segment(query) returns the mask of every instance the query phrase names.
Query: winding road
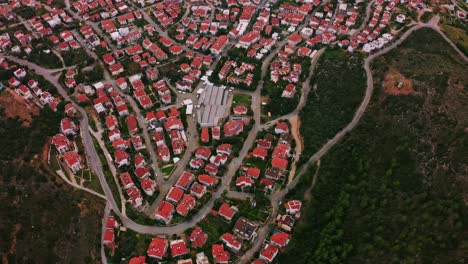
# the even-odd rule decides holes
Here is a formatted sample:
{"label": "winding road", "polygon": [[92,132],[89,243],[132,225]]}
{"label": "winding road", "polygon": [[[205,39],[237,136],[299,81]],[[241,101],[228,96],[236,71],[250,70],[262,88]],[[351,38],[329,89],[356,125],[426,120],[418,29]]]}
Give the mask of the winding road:
{"label": "winding road", "polygon": [[[286,39],[277,43],[277,48],[271,52],[263,62],[261,80],[252,95],[252,109],[254,113],[254,124],[238,156],[232,160],[228,166],[227,173],[222,179],[222,183],[205,206],[190,219],[176,225],[163,227],[142,225],[135,222],[122,213],[114,198],[111,190],[104,176],[101,162],[94,145],[88,124],[88,116],[85,110],[73,101],[59,82],[56,73],[67,68],[50,70],[43,68],[31,62],[11,56],[4,56],[9,60],[29,68],[45,78],[54,86],[65,100],[71,102],[80,113],[82,118],[80,122],[80,131],[89,166],[99,179],[107,201],[105,212],[107,216],[111,210],[120,218],[124,226],[139,233],[158,235],[170,235],[183,233],[187,229],[193,227],[209,213],[210,213],[216,199],[220,198],[223,192],[228,189],[233,177],[253,144],[259,131],[267,126],[273,125],[275,121],[260,125],[260,93],[263,86],[263,80],[267,72],[268,66],[279,50],[286,44]],[[307,173],[311,165],[318,161],[348,133],[356,127],[367,109],[373,93],[374,85],[370,67],[373,60],[399,46],[411,33],[422,28],[431,28],[440,34],[458,53],[464,61],[468,62],[467,57],[442,33],[437,25],[439,17],[435,15],[429,23],[415,25],[403,34],[397,41],[385,48],[368,56],[364,64],[367,80],[367,87],[362,101],[349,124],[340,131],[317,151],[300,169],[295,178],[283,189],[274,191],[270,196],[272,211],[267,223],[273,223],[276,218],[280,203],[288,192],[296,187],[301,176]],[[257,238],[253,242],[251,248],[239,259],[239,263],[248,263],[260,249],[267,235],[270,231],[270,225],[266,224],[259,229]],[[145,129],[144,122],[138,107],[131,97],[119,91],[126,98],[137,113],[140,126],[144,129],[145,142],[149,150],[153,149],[148,133]],[[297,116],[305,104],[310,84],[304,84],[305,89],[298,106],[292,113],[281,118]],[[154,159],[155,154],[150,151],[155,171],[159,170]],[[112,81],[109,74],[105,72],[106,80]],[[309,83],[313,73],[311,69],[308,79]],[[317,60],[310,66],[313,70]],[[296,31],[301,30],[303,26],[299,26]],[[144,13],[147,20],[148,15]],[[190,153],[191,149],[185,153]],[[174,181],[174,177],[170,181]]]}
{"label": "winding road", "polygon": [[272,203],[272,210],[273,214],[270,216],[268,224],[259,229],[257,237],[253,243],[251,248],[239,259],[239,263],[248,263],[253,257],[256,252],[260,250],[266,237],[270,230],[270,226],[275,220],[279,208],[279,204],[290,190],[294,189],[303,175],[307,173],[311,165],[318,161],[348,133],[356,127],[364,114],[368,106],[373,93],[374,87],[372,73],[370,67],[371,64],[374,59],[385,54],[398,47],[413,32],[422,28],[431,28],[440,34],[461,56],[467,63],[468,61],[466,57],[437,27],[438,17],[434,17],[429,23],[416,25],[404,33],[402,37],[389,46],[371,55],[365,60],[364,67],[366,74],[367,82],[367,86],[363,100],[357,109],[350,123],[339,132],[312,156],[309,159],[301,168],[301,169],[294,179],[283,189],[271,195],[270,199]]}

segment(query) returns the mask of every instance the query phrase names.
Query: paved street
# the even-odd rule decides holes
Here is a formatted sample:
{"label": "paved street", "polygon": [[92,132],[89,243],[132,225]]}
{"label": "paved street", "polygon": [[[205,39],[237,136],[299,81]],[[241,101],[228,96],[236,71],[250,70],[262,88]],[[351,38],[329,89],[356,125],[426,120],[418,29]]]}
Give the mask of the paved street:
{"label": "paved street", "polygon": [[[139,233],[158,235],[170,235],[183,233],[187,229],[193,227],[211,213],[215,201],[221,197],[224,191],[228,191],[228,195],[242,199],[251,198],[250,194],[230,191],[229,187],[236,173],[255,142],[259,131],[273,127],[279,120],[288,119],[292,124],[296,121],[302,108],[306,105],[308,96],[311,89],[310,85],[317,63],[325,48],[321,49],[313,59],[309,71],[307,79],[302,83],[301,97],[297,106],[293,112],[270,121],[265,124],[261,124],[261,92],[271,62],[287,43],[287,39],[283,39],[277,43],[275,47],[263,61],[260,81],[254,91],[246,91],[235,89],[233,93],[241,93],[251,95],[252,99],[253,125],[246,138],[241,149],[236,157],[231,160],[218,188],[206,205],[191,218],[181,223],[164,227],[143,225],[135,222],[126,216],[125,205],[126,201],[119,184],[117,170],[114,165],[110,154],[101,138],[104,132],[101,123],[97,124],[98,131],[93,131],[89,128],[88,119],[88,113],[79,105],[73,101],[58,80],[61,72],[75,67],[65,67],[58,69],[46,69],[28,61],[11,56],[4,56],[9,60],[29,68],[49,81],[58,91],[65,101],[71,102],[81,115],[80,126],[80,133],[89,167],[97,175],[105,196],[96,193],[77,184],[64,179],[69,184],[78,189],[82,189],[107,200],[104,215],[105,220],[112,210],[120,218],[123,225]],[[368,56],[365,61],[364,66],[367,80],[365,94],[351,121],[331,139],[327,142],[300,168],[294,167],[300,155],[303,146],[298,146],[287,186],[283,189],[274,191],[269,198],[271,202],[272,212],[266,225],[260,227],[257,238],[253,242],[251,248],[239,259],[238,263],[249,263],[253,257],[260,249],[265,239],[271,230],[270,226],[275,220],[281,202],[289,191],[295,188],[302,176],[307,173],[311,165],[321,160],[326,153],[358,125],[370,102],[374,88],[374,82],[371,70],[371,64],[376,58],[385,54],[397,47],[409,36],[415,31],[424,28],[431,28],[440,34],[456,51],[464,61],[468,63],[468,58],[442,33],[438,25],[439,18],[436,14],[428,23],[418,23],[405,32],[399,39],[383,49]],[[189,139],[187,148],[170,177],[165,180],[158,164],[157,155],[141,109],[132,96],[117,88],[118,92],[129,104],[134,111],[141,129],[144,142],[151,158],[151,166],[155,174],[160,193],[156,199],[145,211],[146,215],[152,217],[156,209],[182,173],[198,146],[198,134],[196,117],[187,115],[187,134]],[[105,156],[115,182],[108,183],[104,174],[103,167],[94,143],[92,136],[96,138]],[[145,11],[149,7],[141,8],[135,7],[143,13],[144,19],[154,27],[160,35],[169,38],[166,31],[162,30]],[[88,55],[93,58],[105,69],[106,68],[95,52],[89,49],[77,32],[73,31],[76,38],[85,49]],[[181,108],[180,104],[185,98],[197,102],[194,93],[184,94],[176,93],[178,98],[176,104],[164,108],[174,107]],[[121,203],[117,204],[109,184],[117,184]],[[210,67],[211,71],[234,44],[229,45]],[[113,79],[108,71],[104,69],[104,80],[116,86]],[[363,25],[369,20],[373,0],[366,7],[366,16]],[[97,24],[87,21],[100,36],[107,38],[102,33]],[[70,10],[70,1],[66,0],[67,10],[77,19],[82,21],[80,16]],[[299,145],[301,138],[299,133],[293,133],[294,138]],[[307,24],[302,24],[295,29],[296,34]],[[188,17],[190,5],[186,5],[187,9],[183,16]],[[105,252],[101,250],[102,260],[106,263]],[[307,21],[314,15],[310,13],[305,20]],[[186,52],[192,50],[182,45]],[[115,51],[116,47],[109,45]],[[199,89],[200,85],[193,90]],[[103,223],[103,234],[105,227]],[[210,16],[214,15],[213,11]]]}

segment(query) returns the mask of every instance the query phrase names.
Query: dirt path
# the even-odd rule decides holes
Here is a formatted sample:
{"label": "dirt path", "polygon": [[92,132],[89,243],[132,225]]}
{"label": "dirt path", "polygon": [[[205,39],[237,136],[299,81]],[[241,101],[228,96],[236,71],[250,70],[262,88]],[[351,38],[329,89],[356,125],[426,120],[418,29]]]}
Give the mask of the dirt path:
{"label": "dirt path", "polygon": [[312,190],[316,183],[318,177],[320,166],[320,160],[317,160],[317,164],[316,162],[317,167],[315,173],[313,177],[312,183],[309,188],[305,191],[303,199],[306,201],[310,201],[312,198]]}
{"label": "dirt path", "polygon": [[291,132],[293,136],[296,143],[294,161],[293,159],[288,179],[288,183],[291,182],[296,174],[296,165],[302,153],[303,149],[303,139],[300,133],[300,127],[301,123],[300,118],[298,115],[296,115],[289,118],[289,121],[291,125]]}
{"label": "dirt path", "polygon": [[42,163],[43,161],[44,165],[46,165],[48,161],[49,150],[51,141],[51,139],[49,138],[46,143],[43,147],[42,150],[42,155],[41,153],[42,159]]}

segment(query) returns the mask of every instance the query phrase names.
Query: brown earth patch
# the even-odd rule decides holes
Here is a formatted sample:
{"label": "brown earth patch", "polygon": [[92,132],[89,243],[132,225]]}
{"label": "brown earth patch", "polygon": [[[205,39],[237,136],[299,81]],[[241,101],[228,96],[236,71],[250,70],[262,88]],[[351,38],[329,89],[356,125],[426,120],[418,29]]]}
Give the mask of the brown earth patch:
{"label": "brown earth patch", "polygon": [[0,95],[0,103],[4,108],[4,113],[6,117],[11,118],[19,117],[19,119],[24,121],[22,126],[29,126],[29,124],[32,120],[33,116],[39,115],[40,109],[35,105],[29,103],[25,99],[18,95],[14,91],[8,90]]}
{"label": "brown earth patch", "polygon": [[294,137],[299,140],[295,143],[297,144],[296,148],[296,152],[300,153],[302,152],[304,143],[303,142],[303,138],[300,133],[300,131],[301,121],[300,116],[297,116],[291,119],[291,127],[292,125],[291,131]]}
{"label": "brown earth patch", "polygon": [[383,89],[386,94],[398,96],[399,95],[409,95],[413,93],[414,93],[412,81],[409,79],[405,77],[397,70],[393,68],[390,68],[386,74],[383,84]]}
{"label": "brown earth patch", "polygon": [[43,145],[41,156],[42,156],[42,161],[45,163],[43,164],[47,164],[48,159],[49,149],[51,139],[50,139],[48,140],[47,141],[45,145],[44,143],[44,147]]}

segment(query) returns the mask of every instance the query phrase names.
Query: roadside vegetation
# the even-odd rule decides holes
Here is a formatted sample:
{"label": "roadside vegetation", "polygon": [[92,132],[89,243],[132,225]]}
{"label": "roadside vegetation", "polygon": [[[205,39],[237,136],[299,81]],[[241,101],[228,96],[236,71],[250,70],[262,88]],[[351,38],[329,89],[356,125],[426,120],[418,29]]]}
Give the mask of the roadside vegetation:
{"label": "roadside vegetation", "polygon": [[316,67],[316,73],[312,80],[311,87],[307,102],[300,113],[301,125],[300,131],[304,138],[304,150],[299,161],[300,165],[304,162],[348,123],[351,121],[354,114],[363,97],[366,86],[366,80],[363,65],[363,59],[362,55],[356,54],[350,54],[340,50],[327,50],[322,55]]}
{"label": "roadside vegetation", "polygon": [[431,20],[434,15],[434,13],[430,12],[425,12],[425,14],[424,12],[422,16],[421,14],[421,18],[420,18],[423,23],[427,23]]}
{"label": "roadside vegetation", "polygon": [[[440,13],[438,14],[441,15],[441,19],[439,23],[440,28],[449,39],[467,56],[468,54],[468,24],[464,20],[457,17],[458,16],[444,15]],[[466,6],[466,4],[459,4],[462,6]]]}
{"label": "roadside vegetation", "polygon": [[[118,240],[119,238],[119,245],[114,251],[114,255],[108,259],[109,263],[128,263],[123,260],[129,260],[131,257],[147,255],[148,246],[154,236],[147,235],[138,233],[131,230],[126,231],[119,231]],[[107,256],[109,256],[112,250],[106,249],[107,253]]]}
{"label": "roadside vegetation", "polygon": [[62,64],[59,58],[58,58],[50,49],[48,53],[43,50],[35,50],[25,57],[25,59],[26,59],[41,66],[45,68],[53,69],[62,67]]}
{"label": "roadside vegetation", "polygon": [[65,52],[61,54],[65,63],[66,66],[73,66],[78,65],[76,66],[83,67],[88,66],[96,62],[95,61],[95,60],[87,55],[85,50],[83,49],[85,48],[80,48],[67,52]]}
{"label": "roadside vegetation", "polygon": [[[463,263],[468,251],[468,228],[466,204],[468,193],[466,174],[467,141],[465,129],[468,119],[466,83],[468,67],[459,60],[456,54],[438,34],[429,29],[423,29],[413,33],[399,48],[376,60],[372,65],[376,92],[367,111],[358,127],[354,130],[322,160],[317,183],[312,193],[313,197],[310,206],[306,207],[302,220],[296,228],[287,252],[279,256],[278,263]],[[413,92],[408,95],[389,95],[382,85],[390,69],[396,69],[404,76],[411,79]]]}
{"label": "roadside vegetation", "polygon": [[468,54],[468,29],[465,24],[465,29],[451,25],[443,25],[442,24],[441,29],[446,35],[449,39],[453,41],[458,48],[466,55]]}

